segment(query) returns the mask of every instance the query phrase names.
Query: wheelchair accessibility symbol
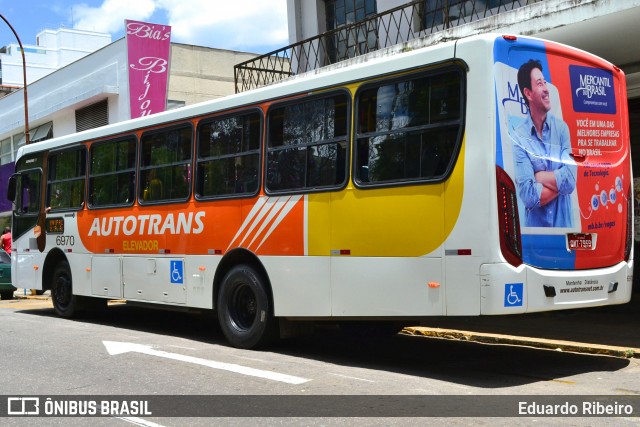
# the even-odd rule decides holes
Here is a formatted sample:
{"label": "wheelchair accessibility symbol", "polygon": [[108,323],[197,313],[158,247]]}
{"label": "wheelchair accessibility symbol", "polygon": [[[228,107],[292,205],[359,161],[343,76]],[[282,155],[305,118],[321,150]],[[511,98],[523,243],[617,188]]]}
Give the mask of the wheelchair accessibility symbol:
{"label": "wheelchair accessibility symbol", "polygon": [[523,283],[512,283],[510,284],[505,284],[504,303],[504,307],[508,307],[523,306]]}
{"label": "wheelchair accessibility symbol", "polygon": [[184,277],[183,270],[183,260],[170,260],[170,283],[175,284],[184,284],[183,275]]}

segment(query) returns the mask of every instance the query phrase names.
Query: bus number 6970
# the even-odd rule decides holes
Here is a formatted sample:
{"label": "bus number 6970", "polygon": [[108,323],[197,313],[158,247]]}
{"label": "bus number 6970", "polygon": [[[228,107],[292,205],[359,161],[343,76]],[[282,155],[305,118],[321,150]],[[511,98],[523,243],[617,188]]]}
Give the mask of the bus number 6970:
{"label": "bus number 6970", "polygon": [[62,235],[60,236],[56,236],[56,245],[61,246],[66,246],[68,245],[73,246],[75,243],[75,237],[73,236],[68,236]]}

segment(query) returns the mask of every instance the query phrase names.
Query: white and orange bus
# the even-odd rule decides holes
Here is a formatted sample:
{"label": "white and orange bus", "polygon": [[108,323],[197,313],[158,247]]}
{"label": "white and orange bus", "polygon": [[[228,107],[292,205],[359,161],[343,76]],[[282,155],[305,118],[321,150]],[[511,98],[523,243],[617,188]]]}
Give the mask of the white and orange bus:
{"label": "white and orange bus", "polygon": [[12,272],[15,287],[51,290],[55,311],[64,318],[111,298],[159,306],[215,310],[226,338],[234,347],[253,348],[272,340],[286,321],[354,320],[420,322],[431,316],[512,314],[625,303],[630,300],[632,280],[632,184],[625,77],[619,68],[603,60],[567,46],[525,37],[481,35],[412,50],[399,48],[349,65],[323,70],[252,91],[25,146],[19,151],[8,194],[14,202]]}

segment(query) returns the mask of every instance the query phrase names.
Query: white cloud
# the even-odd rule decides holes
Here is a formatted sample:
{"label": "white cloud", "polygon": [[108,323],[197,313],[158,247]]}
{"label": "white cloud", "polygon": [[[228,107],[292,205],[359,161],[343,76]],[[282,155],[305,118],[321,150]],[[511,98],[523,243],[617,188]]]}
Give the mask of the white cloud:
{"label": "white cloud", "polygon": [[233,49],[242,49],[251,46],[260,46],[275,45],[279,47],[288,45],[286,0],[236,0],[232,1],[216,0],[184,0],[178,2],[174,0],[158,0],[157,5],[166,11],[168,18],[168,24],[172,26],[173,39],[177,41],[214,47]]}
{"label": "white cloud", "polygon": [[74,24],[74,28],[100,32],[113,33],[117,32],[123,29],[125,19],[140,20],[148,19],[154,13],[156,6],[154,0],[105,0],[100,7],[91,7],[85,4],[78,4],[73,6]]}
{"label": "white cloud", "polygon": [[236,50],[245,50],[262,53],[268,50],[283,47],[289,44],[288,38],[286,0],[105,0],[100,7],[90,7],[84,4],[74,6],[75,27],[78,28],[111,33],[113,35],[122,31],[125,19],[139,20],[172,26],[172,40],[181,43]]}

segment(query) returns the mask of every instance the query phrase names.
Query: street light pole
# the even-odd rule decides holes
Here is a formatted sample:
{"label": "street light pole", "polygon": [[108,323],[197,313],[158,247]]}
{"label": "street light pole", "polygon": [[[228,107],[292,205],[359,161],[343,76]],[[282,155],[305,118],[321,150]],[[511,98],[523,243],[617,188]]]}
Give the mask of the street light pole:
{"label": "street light pole", "polygon": [[28,101],[27,90],[26,67],[26,63],[24,51],[22,44],[18,35],[15,30],[6,18],[0,13],[0,18],[8,25],[16,38],[20,47],[22,57],[23,69],[23,87],[24,103],[25,125],[25,143],[28,144],[30,143],[29,133],[28,112]]}

